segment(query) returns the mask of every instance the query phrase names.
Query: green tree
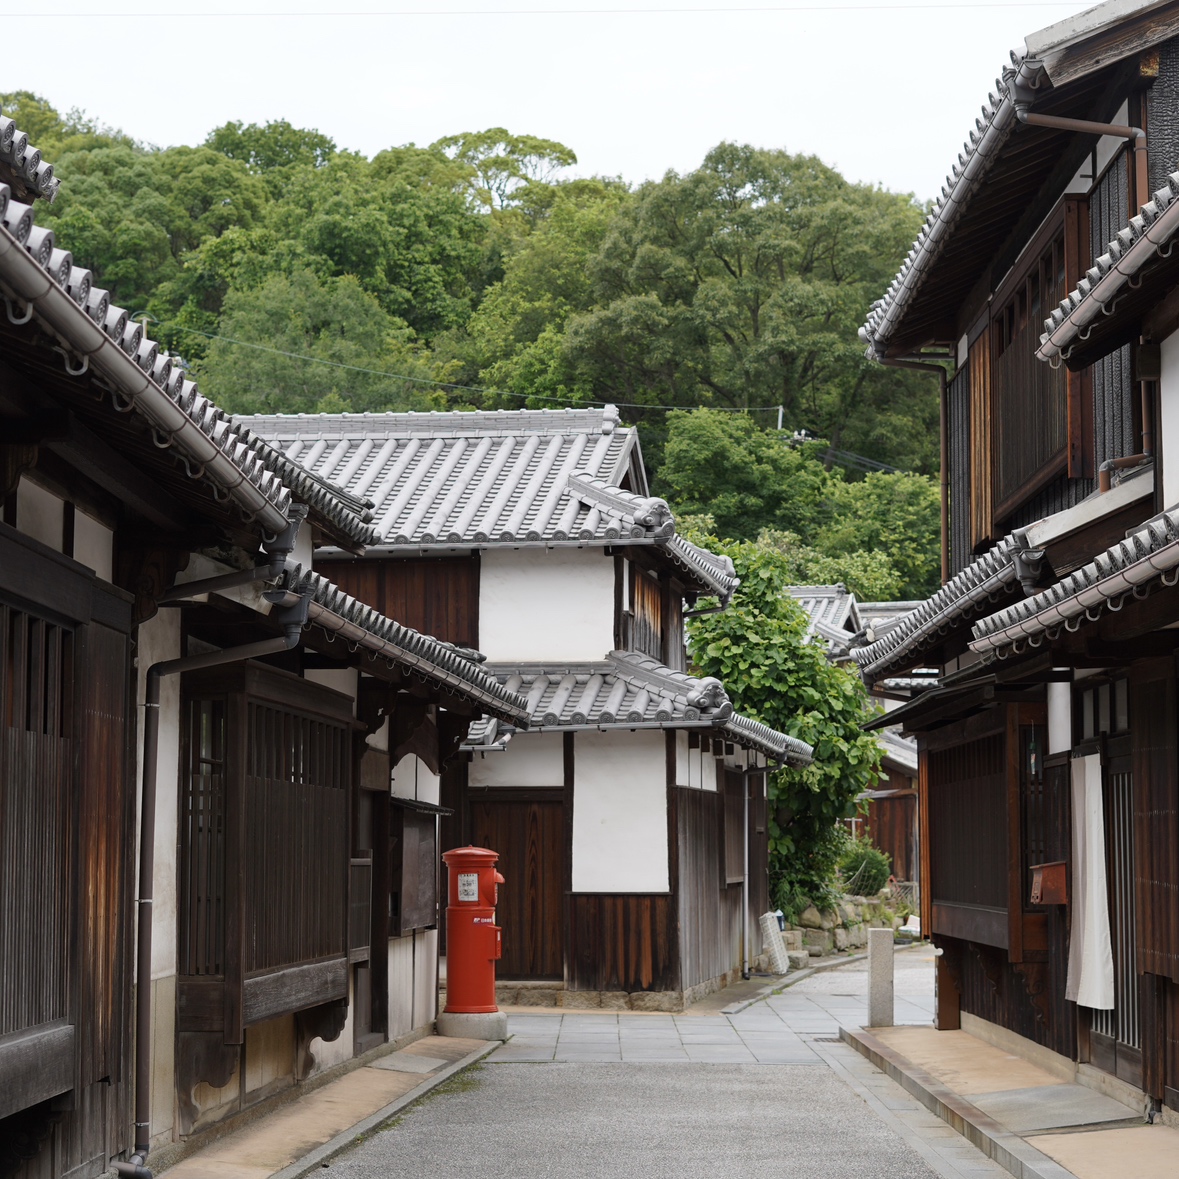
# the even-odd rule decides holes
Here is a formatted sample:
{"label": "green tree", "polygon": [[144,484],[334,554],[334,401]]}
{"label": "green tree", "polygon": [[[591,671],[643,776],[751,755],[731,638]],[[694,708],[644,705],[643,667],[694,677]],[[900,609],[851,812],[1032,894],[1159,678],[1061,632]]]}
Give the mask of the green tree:
{"label": "green tree", "polygon": [[[889,281],[919,228],[923,210],[910,197],[850,183],[815,158],[724,143],[709,152],[699,170],[643,185],[620,212],[590,267],[596,305],[570,320],[565,340],[572,357],[595,388],[627,402],[668,405],[710,404],[744,408],[783,406],[788,428],[807,428],[835,445],[912,469],[929,469],[935,457],[930,428],[938,407],[927,381],[867,361],[855,332],[873,300]],[[884,407],[899,420],[876,423]]]}
{"label": "green tree", "polygon": [[536,184],[547,185],[560,170],[578,163],[572,149],[556,141],[529,135],[515,135],[500,126],[477,132],[467,132],[440,138],[432,146],[471,169],[471,194],[480,205],[502,209],[513,203],[521,189]]}
{"label": "green tree", "polygon": [[785,555],[766,542],[723,543],[713,538],[700,538],[711,550],[731,556],[741,583],[726,611],[694,618],[689,622],[690,648],[697,672],[722,679],[738,711],[811,744],[815,751],[813,764],[805,769],[775,771],[769,781],[771,878],[779,905],[789,910],[798,896],[821,897],[830,890],[837,859],[844,844],[837,823],[855,813],[857,795],[877,784],[881,749],[876,739],[861,729],[869,703],[860,677],[827,661],[822,647],[806,640],[806,617],[785,592],[792,580]]}
{"label": "green tree", "polygon": [[701,408],[693,412],[673,411],[667,415],[667,437],[655,486],[678,512],[713,516],[719,536],[751,540],[766,528],[812,536],[823,522],[823,506],[835,477],[803,449],[791,448],[780,433],[760,429],[748,415]]}
{"label": "green tree", "polygon": [[299,169],[292,175],[281,200],[274,203],[268,224],[278,241],[295,243],[305,254],[322,260],[322,269],[334,276],[352,275],[393,316],[404,320],[423,338],[466,322],[475,298],[470,279],[481,263],[482,219],[469,210],[460,194],[438,186],[416,187],[396,173],[385,173],[360,157],[337,155],[321,167]]}
{"label": "green tree", "polygon": [[298,165],[321,167],[337,152],[335,141],[314,129],[296,128],[283,119],[260,125],[231,121],[209,132],[204,144],[232,159],[243,161],[252,172],[262,173]]}
{"label": "green tree", "polygon": [[779,432],[759,428],[748,415],[702,409],[691,412],[677,411],[667,414],[668,432],[655,487],[679,513],[710,516],[720,536],[748,540],[762,535],[789,560],[794,584],[844,583],[865,600],[924,598],[937,589],[940,569],[940,499],[934,482],[925,475],[875,473],[851,482],[838,470],[828,471],[818,459],[828,448],[820,442],[796,447]]}
{"label": "green tree", "polygon": [[[390,317],[354,276],[323,277],[310,270],[297,270],[290,274],[274,273],[255,287],[229,291],[224,302],[219,332],[194,370],[209,395],[230,411],[242,413],[366,411],[445,408],[445,397],[429,383],[442,377],[426,352],[415,346],[411,330]],[[419,379],[405,380],[385,373]]]}
{"label": "green tree", "polygon": [[586,266],[602,242],[620,206],[629,199],[629,189],[619,181],[596,178],[552,187],[539,213],[536,227],[521,239],[505,262],[503,279],[487,290],[467,327],[475,381],[517,395],[506,403],[515,406],[537,404],[543,408],[551,398],[568,398],[575,403],[594,392],[578,380],[564,349],[564,326],[570,315],[588,305],[592,294]]}
{"label": "green tree", "polygon": [[940,495],[932,479],[925,476],[904,473],[888,474],[874,472],[855,482],[835,482],[829,492],[827,520],[813,541],[817,548],[836,557],[864,551],[886,554],[901,579],[897,594],[902,599],[924,598],[935,592],[940,582]]}
{"label": "green tree", "polygon": [[767,530],[758,535],[759,542],[773,546],[785,559],[787,575],[791,585],[831,585],[842,583],[861,601],[892,601],[902,598],[903,581],[888,554],[882,550],[860,550],[838,555],[831,555],[803,542],[797,534]]}

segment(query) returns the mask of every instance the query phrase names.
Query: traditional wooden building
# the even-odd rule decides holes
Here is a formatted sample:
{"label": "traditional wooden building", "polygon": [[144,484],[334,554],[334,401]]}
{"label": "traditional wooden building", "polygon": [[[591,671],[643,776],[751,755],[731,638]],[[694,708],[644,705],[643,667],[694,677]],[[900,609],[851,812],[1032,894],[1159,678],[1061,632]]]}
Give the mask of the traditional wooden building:
{"label": "traditional wooden building", "polygon": [[[357,597],[456,643],[479,647],[500,684],[528,699],[528,733],[494,720],[472,727],[465,746],[469,759],[441,777],[440,798],[455,815],[444,824],[445,843],[486,845],[502,853],[503,978],[560,982],[583,1003],[608,993],[614,1002],[675,1007],[746,970],[761,951],[757,919],[768,906],[766,763],[806,764],[810,747],[736,713],[720,681],[688,675],[682,617],[700,600],[724,606],[737,584],[731,564],[680,537],[666,502],[650,497],[636,430],[621,426],[615,407],[591,410],[255,417],[242,423],[280,447],[288,460],[358,496],[372,497],[379,538],[358,560],[337,547],[320,548],[316,564]],[[421,783],[422,767],[405,772]]]}
{"label": "traditional wooden building", "polygon": [[1176,677],[1179,463],[1173,390],[1179,388],[1175,262],[1171,260],[1179,181],[1167,176],[1179,160],[1179,4],[1105,4],[1031,36],[1004,73],[905,266],[861,332],[875,358],[941,374],[945,584],[938,593],[855,653],[867,681],[902,683],[911,668],[935,667],[938,680],[888,717],[919,736],[923,925],[938,946],[938,1026],[963,1027],[1018,1049],[1022,1037],[1073,1061],[1078,1078],[1175,1117],[1179,1109],[1179,784],[1179,712]]}
{"label": "traditional wooden building", "polygon": [[358,553],[374,536],[369,505],[316,479],[220,412],[36,218],[30,203],[54,194],[52,169],[5,118],[0,126],[0,630],[0,1173],[27,1179],[94,1179],[114,1165],[135,1173],[175,1156],[188,1138],[389,1040],[424,1032],[434,1017],[437,870],[433,854],[415,854],[435,836],[437,807],[392,799],[389,763],[405,740],[442,765],[477,717],[527,724],[526,703],[481,668],[473,654],[403,627],[347,595],[310,567],[316,543]]}

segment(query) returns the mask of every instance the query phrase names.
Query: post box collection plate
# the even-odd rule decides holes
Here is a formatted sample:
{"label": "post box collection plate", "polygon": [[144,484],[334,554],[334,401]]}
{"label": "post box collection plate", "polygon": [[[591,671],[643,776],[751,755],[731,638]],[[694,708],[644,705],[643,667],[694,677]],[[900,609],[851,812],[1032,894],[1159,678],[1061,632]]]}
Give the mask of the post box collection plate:
{"label": "post box collection plate", "polygon": [[465,873],[458,874],[458,901],[463,902],[477,903],[479,899],[478,873]]}

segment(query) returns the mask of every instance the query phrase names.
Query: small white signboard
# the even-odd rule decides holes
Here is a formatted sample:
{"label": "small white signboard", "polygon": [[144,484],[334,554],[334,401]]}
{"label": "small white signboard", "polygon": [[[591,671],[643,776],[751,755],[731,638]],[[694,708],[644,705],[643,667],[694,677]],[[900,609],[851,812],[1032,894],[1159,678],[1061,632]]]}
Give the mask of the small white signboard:
{"label": "small white signboard", "polygon": [[463,902],[477,902],[479,898],[478,873],[458,873],[458,901]]}

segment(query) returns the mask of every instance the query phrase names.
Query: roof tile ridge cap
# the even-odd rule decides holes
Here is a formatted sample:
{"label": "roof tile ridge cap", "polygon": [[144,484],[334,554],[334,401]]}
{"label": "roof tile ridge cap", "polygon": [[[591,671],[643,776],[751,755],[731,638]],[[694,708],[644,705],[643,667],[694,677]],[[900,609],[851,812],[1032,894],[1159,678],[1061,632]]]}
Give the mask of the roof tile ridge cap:
{"label": "roof tile ridge cap", "polygon": [[716,566],[717,570],[725,573],[738,587],[741,583],[740,579],[736,577],[735,565],[731,557],[725,554],[717,553],[689,539],[677,530],[667,538],[666,545],[686,548],[693,555],[699,556]]}
{"label": "roof tile ridge cap", "polygon": [[[906,642],[935,620],[942,618],[952,605],[968,597],[968,589],[977,589],[1005,569],[1014,568],[1010,559],[991,570],[985,567],[1003,557],[1010,557],[1016,544],[1026,545],[1026,530],[1017,529],[1005,536],[989,550],[961,570],[921,604],[892,621],[886,633],[871,643],[852,650],[852,656],[859,665],[875,662],[881,652],[890,652],[906,647]],[[970,576],[975,579],[970,585]]]}
{"label": "roof tile ridge cap", "polygon": [[912,288],[909,279],[915,268],[926,269],[931,256],[925,247],[939,224],[948,228],[939,233],[935,257],[940,254],[947,231],[961,214],[964,205],[957,193],[960,186],[967,183],[974,184],[989,170],[991,158],[984,156],[981,175],[968,176],[970,166],[979,156],[979,151],[1004,109],[1011,107],[1010,80],[1026,69],[1043,72],[1043,64],[1014,49],[1011,54],[1012,65],[1003,67],[1002,76],[996,80],[997,93],[989,93],[987,103],[982,106],[982,120],[976,118],[974,130],[970,132],[958,157],[958,166],[952,166],[940,195],[926,219],[907,256],[882,297],[874,302],[858,334],[860,339],[867,344],[869,357],[879,359],[883,354],[876,341],[876,329],[902,296],[907,300]]}
{"label": "roof tile ridge cap", "polygon": [[988,636],[1017,621],[1026,621],[1080,592],[1156,555],[1160,549],[1179,542],[1179,507],[1164,511],[1160,518],[1147,521],[1127,537],[1104,550],[1087,563],[1033,596],[1017,602],[978,621],[972,628],[972,634],[979,638]]}
{"label": "roof tile ridge cap", "polygon": [[[1089,270],[1081,281],[1089,283],[1089,289],[1082,292],[1080,282],[1068,292],[1043,322],[1045,331],[1039,337],[1041,344],[1046,343],[1055,330],[1092,295],[1093,274],[1096,270],[1100,277],[1105,277],[1120,261],[1123,254],[1141,241],[1149,227],[1157,217],[1144,218],[1141,212],[1130,218],[1107,244],[1106,252],[1099,257],[1094,267]],[[1166,184],[1154,193],[1148,205],[1152,206],[1155,214],[1162,214],[1179,196],[1179,171],[1169,174]],[[1131,276],[1123,275],[1124,281],[1129,281]]]}
{"label": "roof tile ridge cap", "polygon": [[448,655],[463,662],[486,677],[490,683],[494,678],[483,665],[482,653],[470,648],[460,648],[434,636],[425,634],[393,619],[351,595],[324,575],[309,567],[305,571],[300,563],[286,568],[282,575],[284,586],[296,585],[311,592],[316,603],[374,635],[416,654],[422,651],[431,651],[444,658]]}

